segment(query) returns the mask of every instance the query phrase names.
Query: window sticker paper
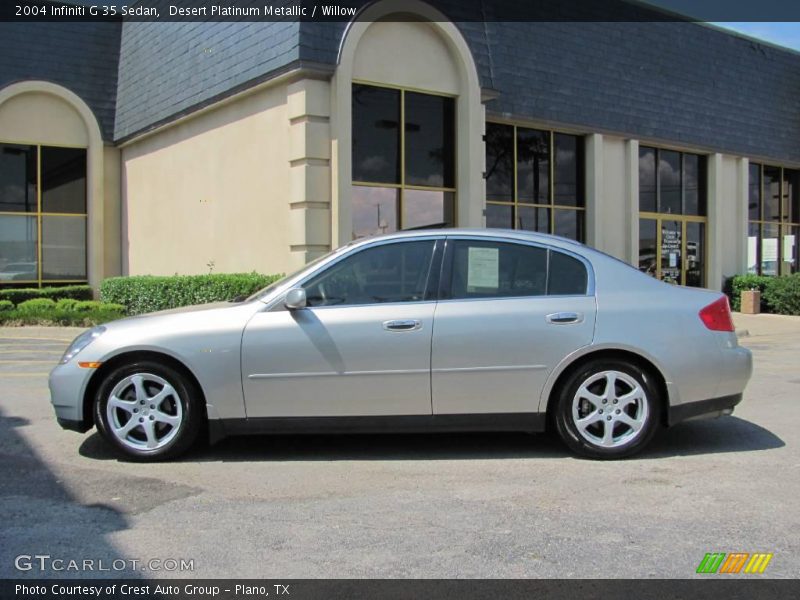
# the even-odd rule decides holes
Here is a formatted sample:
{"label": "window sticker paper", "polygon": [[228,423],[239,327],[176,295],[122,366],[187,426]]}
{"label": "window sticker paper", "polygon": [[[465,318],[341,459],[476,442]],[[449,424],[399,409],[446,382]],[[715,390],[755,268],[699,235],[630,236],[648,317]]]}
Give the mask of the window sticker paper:
{"label": "window sticker paper", "polygon": [[473,292],[488,288],[495,290],[499,288],[499,248],[468,247],[468,264],[467,285],[468,291]]}

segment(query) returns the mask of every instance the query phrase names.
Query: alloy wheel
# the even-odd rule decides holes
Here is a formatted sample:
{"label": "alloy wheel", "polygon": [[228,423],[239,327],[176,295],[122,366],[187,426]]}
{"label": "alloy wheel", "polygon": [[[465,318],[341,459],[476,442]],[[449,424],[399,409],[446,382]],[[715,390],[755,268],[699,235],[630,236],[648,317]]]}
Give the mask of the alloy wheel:
{"label": "alloy wheel", "polygon": [[115,385],[109,396],[106,407],[107,421],[114,436],[125,446],[138,451],[153,451],[164,447],[174,439],[180,429],[183,419],[183,411],[181,399],[172,385],[162,377],[149,373],[135,373],[124,378]]}
{"label": "alloy wheel", "polygon": [[583,439],[596,446],[607,448],[615,448],[630,443],[638,437],[644,429],[648,418],[648,403],[644,388],[638,381],[626,373],[615,370],[608,370],[592,374],[580,385],[572,400],[572,417],[575,427]]}

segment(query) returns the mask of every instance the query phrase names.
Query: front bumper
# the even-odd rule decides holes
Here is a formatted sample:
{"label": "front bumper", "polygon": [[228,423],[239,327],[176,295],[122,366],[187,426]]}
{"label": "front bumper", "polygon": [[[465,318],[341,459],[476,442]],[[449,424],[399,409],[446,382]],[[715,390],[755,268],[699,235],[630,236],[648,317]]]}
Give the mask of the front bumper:
{"label": "front bumper", "polygon": [[59,424],[62,428],[74,431],[85,432],[93,426],[91,415],[84,415],[83,398],[94,369],[83,369],[77,366],[77,362],[72,361],[66,364],[56,366],[51,372],[48,380],[52,404]]}
{"label": "front bumper", "polygon": [[57,422],[63,429],[80,433],[84,433],[92,428],[92,423],[83,420],[79,421],[70,420],[57,417]]}

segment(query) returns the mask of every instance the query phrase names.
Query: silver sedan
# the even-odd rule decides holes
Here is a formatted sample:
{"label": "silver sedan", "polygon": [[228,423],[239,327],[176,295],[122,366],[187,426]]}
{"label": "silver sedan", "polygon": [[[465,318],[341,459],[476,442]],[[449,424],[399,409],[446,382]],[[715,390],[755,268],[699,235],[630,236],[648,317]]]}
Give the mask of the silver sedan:
{"label": "silver sedan", "polygon": [[94,425],[113,448],[135,459],[152,460],[176,457],[204,438],[212,442],[232,434],[404,431],[541,431],[552,427],[573,451],[592,458],[621,458],[641,451],[658,429],[691,418],[729,414],[740,401],[752,369],[751,353],[738,345],[726,297],[717,292],[668,285],[598,251],[562,238],[514,231],[452,229],[401,233],[354,242],[333,252],[245,300],[179,309],[125,319],[89,330],[74,341],[50,376],[51,399],[61,426],[84,433]]}

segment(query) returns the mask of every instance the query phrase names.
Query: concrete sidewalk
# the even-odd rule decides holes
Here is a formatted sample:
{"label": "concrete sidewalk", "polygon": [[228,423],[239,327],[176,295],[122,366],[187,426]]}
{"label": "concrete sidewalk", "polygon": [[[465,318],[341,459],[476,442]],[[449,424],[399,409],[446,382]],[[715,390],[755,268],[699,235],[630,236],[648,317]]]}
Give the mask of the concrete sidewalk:
{"label": "concrete sidewalk", "polygon": [[761,314],[753,315],[738,313],[734,312],[733,318],[737,333],[741,337],[769,336],[780,335],[800,335],[800,316],[792,316],[769,314]]}

